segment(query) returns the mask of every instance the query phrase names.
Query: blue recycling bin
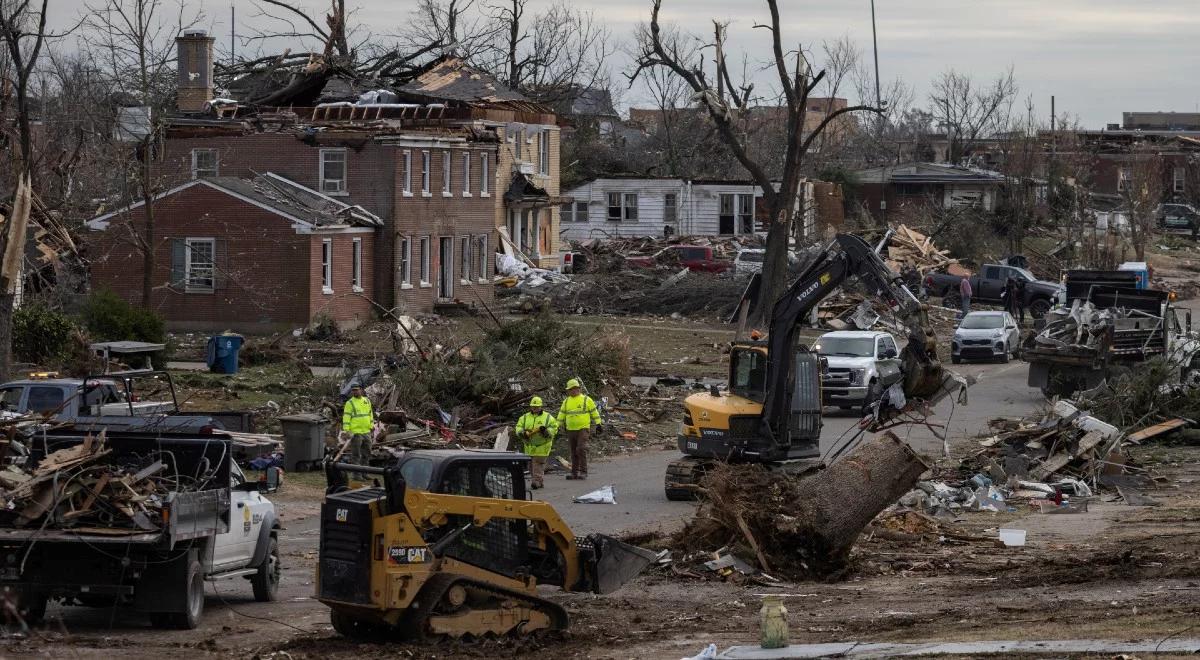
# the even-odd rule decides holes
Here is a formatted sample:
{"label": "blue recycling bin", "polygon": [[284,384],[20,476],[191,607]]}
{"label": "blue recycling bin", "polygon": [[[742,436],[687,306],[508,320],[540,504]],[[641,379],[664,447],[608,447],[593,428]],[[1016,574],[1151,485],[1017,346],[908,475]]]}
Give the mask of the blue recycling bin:
{"label": "blue recycling bin", "polygon": [[231,334],[211,336],[207,344],[206,361],[211,373],[236,374],[238,370],[238,358],[240,349],[244,341],[243,336]]}

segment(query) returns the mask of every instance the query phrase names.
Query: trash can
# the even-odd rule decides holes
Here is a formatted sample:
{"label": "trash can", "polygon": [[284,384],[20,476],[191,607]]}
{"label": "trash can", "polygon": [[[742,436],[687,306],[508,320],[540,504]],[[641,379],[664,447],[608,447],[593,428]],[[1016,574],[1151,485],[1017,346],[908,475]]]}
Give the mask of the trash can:
{"label": "trash can", "polygon": [[324,455],[327,421],[318,414],[299,414],[280,417],[284,446],[284,471],[300,471],[316,469]]}
{"label": "trash can", "polygon": [[242,336],[234,334],[223,334],[210,337],[207,345],[206,356],[206,363],[212,373],[236,374],[238,370],[238,358],[240,349],[244,341]]}

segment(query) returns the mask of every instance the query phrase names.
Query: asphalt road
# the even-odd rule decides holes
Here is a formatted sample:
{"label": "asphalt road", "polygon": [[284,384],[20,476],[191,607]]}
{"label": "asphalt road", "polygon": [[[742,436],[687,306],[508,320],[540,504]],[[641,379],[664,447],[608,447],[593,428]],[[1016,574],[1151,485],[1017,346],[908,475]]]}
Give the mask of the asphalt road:
{"label": "asphalt road", "polygon": [[[562,475],[547,475],[547,488],[537,492],[537,497],[551,503],[577,534],[596,532],[617,533],[686,520],[695,509],[692,503],[667,501],[663,492],[663,481],[667,464],[679,456],[676,450],[651,450],[631,455],[590,462],[588,482],[566,481]],[[953,370],[965,376],[975,376],[979,381],[969,389],[968,406],[958,406],[948,399],[936,407],[931,423],[948,425],[950,444],[961,442],[986,430],[987,419],[999,416],[1023,416],[1032,412],[1045,401],[1039,391],[1026,385],[1028,365],[1019,361],[1006,364],[966,364],[952,366]],[[827,408],[821,443],[823,453],[850,438],[858,416]],[[920,425],[895,428],[897,434],[906,439],[914,449],[928,456],[937,457],[943,452],[943,442],[929,429]],[[572,503],[572,498],[605,485],[612,484],[616,487],[616,505]]]}

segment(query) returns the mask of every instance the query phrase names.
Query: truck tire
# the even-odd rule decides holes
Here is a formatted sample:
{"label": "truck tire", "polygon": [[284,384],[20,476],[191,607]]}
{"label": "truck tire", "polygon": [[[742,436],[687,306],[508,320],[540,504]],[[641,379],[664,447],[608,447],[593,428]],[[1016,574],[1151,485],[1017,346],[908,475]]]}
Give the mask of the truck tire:
{"label": "truck tire", "polygon": [[1048,299],[1040,298],[1032,301],[1029,306],[1028,309],[1033,319],[1040,319],[1044,317],[1047,312],[1051,309],[1052,305]]}
{"label": "truck tire", "polygon": [[33,594],[23,594],[20,599],[19,603],[18,612],[22,618],[27,627],[32,627],[38,625],[44,620],[48,601],[47,595]]}
{"label": "truck tire", "polygon": [[1007,344],[1004,348],[1003,354],[1000,358],[1000,362],[1003,364],[1007,364],[1010,360],[1010,354],[1011,348]]}
{"label": "truck tire", "polygon": [[262,562],[258,567],[258,572],[250,577],[255,599],[259,602],[273,602],[277,600],[277,594],[282,570],[279,555],[277,538],[273,535],[269,537],[269,545],[267,553]]}
{"label": "truck tire", "polygon": [[204,603],[204,571],[199,561],[193,559],[188,566],[185,583],[180,586],[185,589],[186,611],[182,612],[154,612],[150,614],[151,623],[156,628],[170,628],[190,630],[198,626],[203,613]]}

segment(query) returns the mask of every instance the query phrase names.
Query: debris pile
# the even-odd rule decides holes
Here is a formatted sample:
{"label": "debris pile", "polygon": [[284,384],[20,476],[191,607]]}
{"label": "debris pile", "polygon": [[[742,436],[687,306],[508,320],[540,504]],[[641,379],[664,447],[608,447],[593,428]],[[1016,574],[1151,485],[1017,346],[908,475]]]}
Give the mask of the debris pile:
{"label": "debris pile", "polygon": [[1119,429],[1081,410],[1072,402],[1063,400],[1056,403],[1051,411],[1040,420],[1031,422],[995,419],[989,423],[995,434],[979,443],[986,451],[977,457],[986,461],[985,469],[996,483],[1004,483],[1013,478],[1042,482],[1053,479],[1074,478],[1096,484],[1096,479],[1108,464],[1119,464],[1121,434]]}
{"label": "debris pile", "polygon": [[112,453],[106,446],[105,433],[96,436],[88,435],[81,444],[50,453],[31,471],[10,464],[0,472],[0,504],[9,524],[16,527],[68,528],[93,533],[126,533],[131,530],[154,531],[161,527],[163,500],[179,475],[168,477],[165,462],[157,459],[134,460],[131,456],[117,461],[101,461]]}
{"label": "debris pile", "polygon": [[677,270],[629,270],[605,274],[591,273],[573,276],[570,282],[542,286],[512,300],[510,307],[527,313],[550,309],[566,314],[625,314],[700,317],[727,319],[735,312],[746,287],[745,281],[710,273]]}
{"label": "debris pile", "polygon": [[902,224],[896,228],[889,241],[887,252],[888,265],[894,271],[898,273],[910,268],[915,269],[922,276],[930,272],[945,272],[958,276],[970,276],[970,272],[959,264],[958,260],[950,257],[947,250],[939,250],[929,237]]}
{"label": "debris pile", "polygon": [[[673,245],[683,245],[711,247],[715,259],[732,261],[742,249],[760,249],[765,247],[764,239],[756,235],[743,236],[695,236],[616,238],[607,240],[593,239],[571,243],[571,250],[579,255],[583,268],[577,268],[575,272],[591,272],[598,273],[618,271],[627,268],[626,259],[659,255],[664,249]],[[659,266],[666,268],[673,267],[670,259],[661,259]]]}
{"label": "debris pile", "polygon": [[1157,358],[1143,363],[1125,373],[1110,378],[1098,387],[1087,392],[1081,404],[1100,414],[1106,422],[1128,432],[1133,432],[1147,426],[1179,418],[1200,421],[1200,387],[1186,379],[1179,382],[1180,366],[1164,358]]}
{"label": "debris pile", "polygon": [[912,487],[928,465],[894,434],[886,433],[867,440],[829,468],[810,475],[799,475],[756,465],[717,464],[703,482],[706,500],[692,521],[673,538],[673,546],[680,554],[722,549],[735,539],[734,554],[757,559],[758,567],[769,575],[789,579],[837,577],[845,572],[850,551],[863,529],[882,511]]}

